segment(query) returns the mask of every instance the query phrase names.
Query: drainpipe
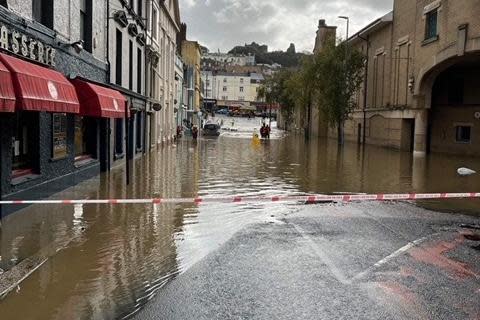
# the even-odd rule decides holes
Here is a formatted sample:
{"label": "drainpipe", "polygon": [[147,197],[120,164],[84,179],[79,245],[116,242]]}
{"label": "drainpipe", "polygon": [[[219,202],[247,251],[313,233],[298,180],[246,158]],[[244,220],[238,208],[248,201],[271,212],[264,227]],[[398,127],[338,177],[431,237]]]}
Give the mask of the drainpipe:
{"label": "drainpipe", "polygon": [[[150,117],[155,115],[148,113],[152,110],[147,110],[148,105],[150,104],[151,92],[152,92],[151,87],[150,78],[151,80],[151,60],[147,65],[147,55],[148,35],[150,31],[150,16],[153,11],[153,1],[146,1],[145,16],[146,14],[145,21],[146,29],[145,34],[147,43],[144,48],[144,63],[145,67],[144,78],[144,94],[147,99],[146,100],[145,111],[143,119],[144,130],[143,131],[143,154],[145,155],[147,153],[147,117],[149,121],[148,127],[149,129],[149,134],[151,129],[150,125],[151,121]],[[150,149],[151,141],[149,141],[148,149]],[[151,39],[149,40],[153,43]]]}
{"label": "drainpipe", "polygon": [[[107,0],[107,19],[106,24],[107,22],[106,31],[106,46],[105,50],[106,50],[107,73],[107,83],[110,83],[111,76],[110,49],[110,35],[109,37],[110,29],[110,0]],[[107,125],[106,124],[107,136],[107,142],[106,149],[107,155],[106,159],[107,163],[106,168],[107,172],[110,172],[111,168],[111,119],[107,118],[105,121]]]}
{"label": "drainpipe", "polygon": [[367,104],[368,84],[368,78],[369,56],[369,50],[370,46],[369,37],[368,35],[367,38],[363,38],[360,34],[356,35],[362,40],[363,40],[367,43],[366,58],[366,63],[364,79],[364,87],[363,108],[363,137],[362,142],[365,147],[366,141],[366,108]]}
{"label": "drainpipe", "polygon": [[[3,170],[3,166],[2,151],[1,153],[2,148],[2,144],[0,142],[0,201],[2,200],[2,196],[3,192],[2,188],[3,184],[3,178],[2,174]],[[2,211],[2,206],[0,203],[0,221],[1,221],[3,216]]]}

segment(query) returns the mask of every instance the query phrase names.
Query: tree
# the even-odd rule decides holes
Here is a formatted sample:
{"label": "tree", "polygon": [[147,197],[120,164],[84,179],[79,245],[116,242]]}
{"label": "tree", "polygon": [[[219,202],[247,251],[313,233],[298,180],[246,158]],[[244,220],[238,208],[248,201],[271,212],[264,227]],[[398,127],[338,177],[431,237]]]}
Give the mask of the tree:
{"label": "tree", "polygon": [[274,74],[266,79],[263,85],[259,88],[258,95],[258,99],[264,99],[266,103],[271,104],[277,103],[281,105],[281,109],[280,111],[288,123],[290,122],[292,117],[295,106],[295,102],[288,88],[288,83],[294,73],[288,69],[282,69],[282,70]]}
{"label": "tree", "polygon": [[292,74],[286,83],[286,92],[292,99],[295,109],[302,112],[306,116],[306,120],[304,124],[305,133],[308,138],[309,134],[309,130],[311,123],[311,112],[313,105],[316,88],[315,79],[316,72],[314,63],[315,61],[313,56],[305,56],[302,60],[301,68]]}
{"label": "tree", "polygon": [[344,42],[337,46],[332,42],[325,47],[321,52],[316,55],[314,64],[315,76],[316,99],[318,103],[318,106],[325,116],[326,120],[330,126],[337,127],[339,144],[344,144],[344,126],[345,122],[355,108],[356,104],[353,98],[363,81],[363,75],[365,59],[363,55],[358,51],[348,47],[348,43]]}

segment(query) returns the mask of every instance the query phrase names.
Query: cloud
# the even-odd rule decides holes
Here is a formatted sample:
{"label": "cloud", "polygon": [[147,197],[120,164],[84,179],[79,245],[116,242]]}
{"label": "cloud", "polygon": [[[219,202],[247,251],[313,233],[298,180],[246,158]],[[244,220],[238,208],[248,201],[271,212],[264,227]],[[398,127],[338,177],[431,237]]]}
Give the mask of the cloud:
{"label": "cloud", "polygon": [[253,42],[268,44],[271,50],[286,50],[291,42],[295,43],[298,51],[313,49],[315,35],[319,19],[325,19],[328,25],[338,25],[338,36],[345,37],[346,32],[345,21],[336,17],[340,15],[350,16],[350,34],[360,29],[373,20],[391,11],[393,6],[393,0],[259,0],[180,0],[180,9],[182,21],[187,23],[187,34],[189,39],[198,41],[213,51],[219,50],[228,51],[236,45]]}

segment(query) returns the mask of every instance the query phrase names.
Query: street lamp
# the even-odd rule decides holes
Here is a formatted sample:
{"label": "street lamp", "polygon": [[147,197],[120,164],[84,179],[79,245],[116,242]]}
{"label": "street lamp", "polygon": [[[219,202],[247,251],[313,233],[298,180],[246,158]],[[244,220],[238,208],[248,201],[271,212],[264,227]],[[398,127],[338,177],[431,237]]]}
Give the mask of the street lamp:
{"label": "street lamp", "polygon": [[348,48],[349,30],[349,17],[347,16],[338,16],[339,20],[340,19],[346,20],[346,31],[345,48],[345,64],[348,57]]}
{"label": "street lamp", "polygon": [[338,16],[339,20],[340,19],[346,20],[346,39],[348,42],[349,34],[349,17],[347,16]]}
{"label": "street lamp", "polygon": [[[345,83],[347,83],[348,79],[348,70],[347,72],[348,67],[347,62],[349,54],[348,48],[349,28],[349,17],[347,16],[340,16],[337,18],[341,19],[346,20],[346,38],[344,43],[345,45],[345,54],[344,69]],[[344,136],[343,129],[343,123],[342,125],[341,132],[341,136],[339,139],[339,144],[343,145]]]}

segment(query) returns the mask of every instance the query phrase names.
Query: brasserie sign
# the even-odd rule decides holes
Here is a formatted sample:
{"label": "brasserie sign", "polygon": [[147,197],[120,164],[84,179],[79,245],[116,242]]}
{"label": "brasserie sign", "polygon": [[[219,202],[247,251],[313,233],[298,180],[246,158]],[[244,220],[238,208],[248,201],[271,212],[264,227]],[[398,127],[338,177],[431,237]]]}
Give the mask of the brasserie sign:
{"label": "brasserie sign", "polygon": [[9,30],[9,28],[4,25],[0,24],[0,48],[6,50],[15,54],[40,63],[55,67],[56,49],[41,42],[36,39],[26,36],[26,35],[14,30]]}

